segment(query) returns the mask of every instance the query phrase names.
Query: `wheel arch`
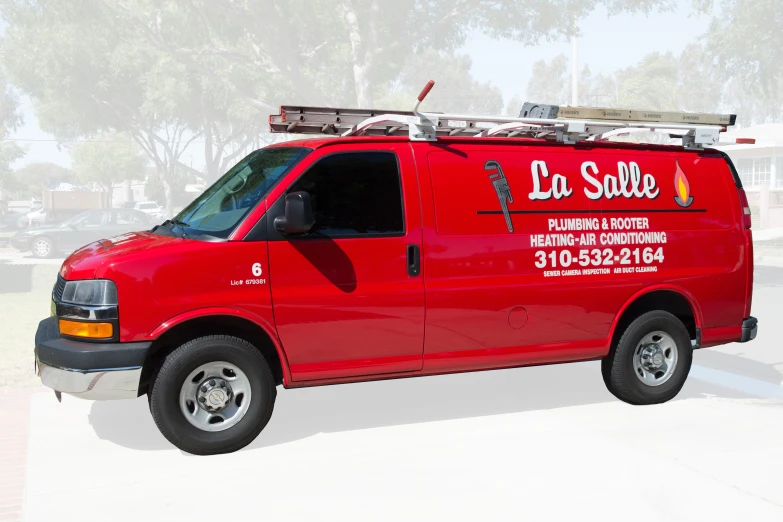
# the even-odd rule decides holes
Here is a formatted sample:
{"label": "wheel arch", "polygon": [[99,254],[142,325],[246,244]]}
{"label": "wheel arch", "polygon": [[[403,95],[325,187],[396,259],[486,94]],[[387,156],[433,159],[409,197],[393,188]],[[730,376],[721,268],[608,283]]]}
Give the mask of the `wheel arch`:
{"label": "wheel arch", "polygon": [[290,375],[287,359],[273,328],[261,318],[245,310],[229,308],[208,308],[185,313],[166,321],[155,329],[149,336],[153,341],[145,361],[142,373],[139,394],[146,393],[154,373],[166,356],[179,346],[193,339],[208,335],[228,335],[240,338],[254,345],[262,354],[267,361],[277,384],[287,385],[290,381]]}
{"label": "wheel arch", "polygon": [[700,309],[694,296],[684,288],[673,285],[655,285],[638,291],[628,299],[615,317],[611,326],[608,349],[612,350],[621,335],[632,321],[644,313],[655,310],[662,310],[671,313],[680,319],[685,325],[692,340],[700,341],[700,333],[703,323]]}

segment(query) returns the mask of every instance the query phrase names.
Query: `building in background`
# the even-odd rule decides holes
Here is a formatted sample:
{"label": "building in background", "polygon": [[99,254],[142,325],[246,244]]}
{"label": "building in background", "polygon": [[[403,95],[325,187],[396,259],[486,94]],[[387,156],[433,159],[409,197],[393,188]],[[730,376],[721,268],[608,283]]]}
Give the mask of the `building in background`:
{"label": "building in background", "polygon": [[144,180],[127,180],[113,184],[112,192],[112,207],[122,207],[126,205],[126,203],[131,203],[148,200],[145,194],[145,188],[148,183]]}
{"label": "building in background", "polygon": [[742,129],[732,130],[721,137],[721,141],[733,142],[737,140],[748,139],[755,141],[751,143],[727,143],[718,147],[729,155],[737,169],[752,209],[754,228],[783,228],[783,124],[763,124]]}

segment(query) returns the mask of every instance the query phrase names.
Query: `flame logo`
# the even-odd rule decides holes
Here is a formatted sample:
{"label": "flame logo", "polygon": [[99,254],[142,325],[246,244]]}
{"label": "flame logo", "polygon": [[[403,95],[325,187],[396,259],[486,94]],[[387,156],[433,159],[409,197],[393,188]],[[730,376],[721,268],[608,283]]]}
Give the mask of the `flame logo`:
{"label": "flame logo", "polygon": [[685,174],[679,166],[679,162],[677,159],[676,164],[676,170],[674,178],[674,184],[676,196],[674,197],[676,203],[682,207],[687,207],[692,204],[693,198],[690,194],[690,187],[689,182]]}

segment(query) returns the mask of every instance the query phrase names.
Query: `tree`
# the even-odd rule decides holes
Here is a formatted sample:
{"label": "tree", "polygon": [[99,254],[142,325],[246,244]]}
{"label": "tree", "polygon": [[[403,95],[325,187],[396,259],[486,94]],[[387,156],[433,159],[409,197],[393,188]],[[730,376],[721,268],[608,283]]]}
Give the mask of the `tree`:
{"label": "tree", "polygon": [[200,136],[198,108],[202,100],[197,79],[183,65],[145,43],[132,29],[112,20],[113,13],[98,2],[77,2],[73,0],[51,0],[41,4],[31,1],[2,1],[3,15],[8,24],[2,42],[2,57],[15,85],[31,96],[42,129],[50,132],[62,140],[108,132],[123,132],[137,144],[158,171],[166,188],[168,206],[170,211],[172,171],[180,167],[180,159],[186,148]]}
{"label": "tree", "polygon": [[524,103],[523,99],[518,95],[513,95],[506,103],[503,113],[505,116],[512,117],[519,117],[522,108]]}
{"label": "tree", "polygon": [[[501,2],[497,0],[397,0],[393,2],[345,0],[271,0],[263,1],[237,0],[0,0],[4,20],[8,24],[2,37],[2,61],[6,63],[15,85],[32,98],[42,128],[63,139],[115,131],[127,133],[142,149],[161,177],[170,211],[173,172],[185,167],[181,156],[190,145],[202,140],[208,179],[212,179],[256,140],[269,112],[283,103],[296,103],[373,106],[376,97],[411,91],[410,79],[424,77],[429,68],[453,78],[448,104],[502,109],[502,101],[488,86],[469,77],[465,59],[454,52],[473,31],[528,42],[567,35],[573,30],[572,18],[583,16],[600,3],[614,13],[670,6],[669,0],[525,0]],[[478,92],[489,93],[483,100],[476,96]]]}
{"label": "tree", "polygon": [[[533,63],[532,76],[528,84],[526,93],[529,102],[559,105],[571,105],[571,76],[569,58],[562,54],[557,56],[549,62],[542,60]],[[588,66],[584,66],[578,75],[578,105],[587,106],[616,106],[614,79],[603,75],[593,75]]]}
{"label": "tree", "polygon": [[[106,2],[125,24],[136,27],[157,49],[170,55],[188,68],[220,82],[253,106],[264,111],[275,110],[283,93],[288,103],[314,104],[335,103],[372,108],[377,93],[386,91],[389,84],[397,81],[402,66],[410,56],[428,49],[440,52],[448,59],[473,31],[532,44],[542,38],[556,38],[572,34],[574,18],[583,17],[601,3],[612,13],[672,7],[669,0],[520,0],[501,2],[497,0],[397,0],[393,2],[348,0],[271,0],[264,2],[224,0],[192,0],[185,5],[173,1],[127,0],[123,2]],[[230,64],[230,74],[223,74],[227,67],[214,67],[219,62]],[[257,84],[246,82],[248,78],[261,79]]]}
{"label": "tree", "polygon": [[71,170],[56,164],[45,162],[35,162],[27,165],[19,169],[14,173],[14,177],[17,182],[19,188],[32,195],[40,197],[42,192],[55,183],[76,181],[74,175]]}
{"label": "tree", "polygon": [[526,95],[532,103],[545,103],[559,105],[566,105],[570,98],[570,79],[568,69],[568,58],[561,54],[549,62],[542,60],[537,61],[533,64],[531,78],[528,83]]}
{"label": "tree", "polygon": [[[579,105],[694,112],[715,112],[720,108],[724,86],[721,81],[716,80],[718,73],[714,65],[706,56],[706,51],[697,44],[692,44],[678,56],[672,53],[651,53],[643,57],[637,65],[620,69],[609,75],[593,75],[587,66],[582,68],[579,77]],[[549,63],[541,61],[535,63],[533,76],[528,85],[527,95],[533,101],[563,105],[570,103],[570,74],[568,68],[568,59],[561,54]]]}
{"label": "tree", "polygon": [[467,56],[463,56],[452,53],[445,55],[431,49],[426,49],[408,58],[401,70],[398,82],[391,87],[391,96],[379,102],[383,108],[409,110],[424,85],[432,78],[438,79],[432,99],[428,99],[428,108],[444,112],[483,114],[500,114],[504,105],[501,91],[489,82],[480,82],[471,77],[471,59]]}
{"label": "tree", "polygon": [[78,179],[83,183],[96,182],[109,196],[109,202],[111,203],[113,189],[115,182],[142,178],[144,174],[145,161],[139,152],[138,146],[129,136],[117,133],[102,133],[95,136],[95,140],[82,142],[75,144],[73,150],[73,169]]}
{"label": "tree", "polygon": [[724,92],[724,103],[738,114],[739,120],[748,122],[783,121],[783,29],[783,4],[778,0],[715,0],[707,3],[720,5],[723,9],[713,19],[708,32],[703,37],[710,57],[714,59],[726,88]]}
{"label": "tree", "polygon": [[3,190],[11,189],[15,181],[11,169],[11,164],[23,156],[24,152],[16,143],[5,140],[11,132],[21,125],[22,119],[19,109],[19,102],[18,97],[12,88],[7,82],[5,71],[0,70],[0,196]]}
{"label": "tree", "polygon": [[619,70],[614,75],[617,93],[616,105],[623,107],[662,110],[700,112],[716,112],[719,108],[721,98],[722,82],[715,76],[716,72],[710,61],[705,56],[705,51],[698,44],[692,44],[678,56],[670,52],[664,54],[652,53],[642,58],[638,65]]}
{"label": "tree", "polygon": [[[172,179],[173,205],[175,206],[184,205],[188,203],[193,199],[191,195],[185,192],[185,187],[187,183],[187,172],[183,169],[176,169],[173,173]],[[165,200],[165,191],[162,181],[155,171],[147,177],[147,181],[144,192],[146,199],[158,202]]]}

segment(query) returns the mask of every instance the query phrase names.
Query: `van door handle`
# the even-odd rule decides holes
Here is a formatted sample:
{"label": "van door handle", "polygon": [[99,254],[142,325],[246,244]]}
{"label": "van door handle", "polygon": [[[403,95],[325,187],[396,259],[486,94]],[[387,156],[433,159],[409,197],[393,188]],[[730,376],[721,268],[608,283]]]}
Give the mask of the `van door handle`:
{"label": "van door handle", "polygon": [[420,249],[418,245],[407,245],[407,268],[409,276],[418,276],[420,272]]}

